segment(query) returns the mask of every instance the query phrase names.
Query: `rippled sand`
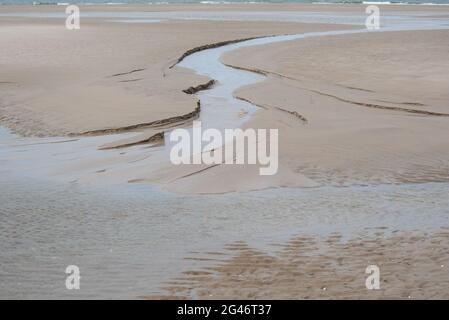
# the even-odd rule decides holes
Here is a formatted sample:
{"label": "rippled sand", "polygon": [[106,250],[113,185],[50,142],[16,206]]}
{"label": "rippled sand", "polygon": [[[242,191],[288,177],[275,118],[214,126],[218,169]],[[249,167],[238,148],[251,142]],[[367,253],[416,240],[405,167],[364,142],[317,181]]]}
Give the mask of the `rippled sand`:
{"label": "rippled sand", "polygon": [[[447,196],[448,185],[443,183],[340,188],[278,189],[247,193],[204,196],[190,196],[167,193],[142,185],[127,185],[103,187],[94,187],[76,183],[69,184],[13,175],[0,168],[0,204],[0,295],[1,299],[22,298],[28,299],[39,298],[57,299],[116,298],[125,299],[149,296],[174,295],[195,296],[194,288],[210,288],[208,283],[187,281],[188,291],[167,291],[162,289],[186,271],[208,271],[205,267],[226,268],[233,264],[232,259],[244,252],[259,252],[262,257],[271,256],[273,272],[263,268],[268,277],[262,278],[246,273],[242,283],[250,289],[252,280],[259,285],[265,278],[268,291],[279,270],[278,265],[291,265],[290,259],[306,253],[315,265],[321,262],[336,263],[340,255],[345,258],[345,265],[354,266],[354,288],[360,288],[364,270],[360,269],[370,257],[376,257],[375,263],[385,263],[377,258],[382,252],[397,261],[398,273],[391,273],[388,277],[403,277],[401,258],[410,259],[404,252],[418,252],[411,260],[416,271],[427,271],[437,253],[446,260],[447,234],[433,232],[449,224],[449,200]],[[66,291],[64,269],[70,264],[78,265],[81,271],[81,291]],[[396,230],[401,230],[400,236],[408,241],[417,233],[421,238],[427,233],[425,247],[420,240],[404,245],[407,250],[403,252],[392,245],[391,235]],[[348,251],[343,251],[345,241],[364,242],[365,238],[376,255],[364,251],[357,252],[355,247]],[[292,239],[297,239],[298,234],[309,239],[303,243],[306,252],[300,249],[289,257],[286,253]],[[404,277],[420,277],[422,281],[439,281],[439,273],[432,272],[428,274],[406,273]],[[331,234],[341,234],[343,238],[328,246],[326,241]],[[314,288],[329,284],[312,279]],[[245,251],[223,249],[235,245]],[[441,245],[430,245],[432,239],[441,240]],[[212,285],[216,286],[220,281],[209,276]],[[385,236],[376,236],[375,232],[385,232]],[[357,259],[351,259],[349,252],[356,254]],[[332,269],[326,268],[326,272],[331,275]],[[306,290],[298,283],[298,290]],[[219,252],[218,256],[206,252]],[[321,250],[311,250],[315,245]],[[420,257],[430,257],[428,262]],[[224,288],[230,287],[224,280]],[[371,240],[378,239],[378,245]],[[319,256],[323,251],[323,261]]]}
{"label": "rippled sand", "polygon": [[[192,254],[188,259],[211,262],[208,267],[186,271],[163,286],[166,296],[146,296],[147,299],[327,299],[449,299],[449,254],[447,250],[449,243],[449,229],[445,228],[434,232],[385,232],[384,228],[378,228],[373,236],[362,235],[348,240],[336,233],[322,239],[308,236],[296,236],[286,243],[272,244],[279,249],[271,251],[256,249],[244,242],[235,242],[228,245],[222,251]],[[365,271],[369,265],[378,265],[380,272],[380,290],[367,290],[365,283],[368,275]]]}

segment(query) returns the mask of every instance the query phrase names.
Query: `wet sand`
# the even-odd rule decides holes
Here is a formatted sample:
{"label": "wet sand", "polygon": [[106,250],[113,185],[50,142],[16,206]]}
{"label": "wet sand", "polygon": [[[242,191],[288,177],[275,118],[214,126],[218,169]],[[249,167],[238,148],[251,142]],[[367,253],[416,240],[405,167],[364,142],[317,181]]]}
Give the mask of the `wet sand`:
{"label": "wet sand", "polygon": [[[243,128],[277,128],[280,132],[280,172],[273,177],[261,177],[256,166],[218,166],[205,170],[204,166],[173,167],[164,151],[164,133],[175,127],[187,127],[202,114],[197,95],[184,91],[212,80],[180,66],[171,67],[186,51],[199,46],[248,37],[358,28],[353,25],[265,21],[238,21],[163,19],[156,23],[122,23],[120,17],[84,18],[80,32],[65,31],[63,18],[0,17],[0,124],[14,133],[0,131],[0,169],[12,176],[2,186],[13,194],[4,193],[2,233],[7,235],[1,261],[6,267],[8,288],[2,288],[1,295],[39,296],[42,283],[30,278],[34,291],[24,290],[29,284],[16,283],[37,260],[42,273],[53,276],[70,260],[66,249],[55,243],[54,229],[59,242],[71,245],[73,240],[82,239],[77,257],[87,266],[92,285],[84,294],[88,297],[108,296],[105,292],[112,288],[113,297],[180,298],[287,298],[291,299],[334,298],[448,298],[447,206],[442,195],[449,180],[449,148],[447,134],[449,127],[449,68],[447,57],[449,38],[448,30],[407,31],[330,36],[239,49],[222,56],[222,63],[267,77],[264,81],[235,91],[234,95],[259,107],[243,124]],[[243,5],[197,6],[88,6],[86,12],[176,11],[222,12],[285,10],[363,12],[362,6]],[[278,187],[306,187],[311,196],[303,199],[308,207],[301,211],[302,202],[302,188],[274,199],[263,193],[259,201],[249,192],[238,202],[242,191],[285,192]],[[381,291],[367,291],[364,285],[366,265],[377,264],[381,269]],[[111,200],[86,191],[89,184],[119,185]],[[420,6],[385,6],[389,12],[441,12],[449,9]],[[60,12],[62,7],[1,7],[0,14],[21,11]],[[358,213],[368,214],[367,225],[375,221],[379,231],[363,235],[363,224],[352,221]],[[305,230],[330,225],[342,219],[332,236],[314,235]],[[85,199],[84,220],[72,233],[65,233],[68,227]],[[68,190],[65,195],[52,190],[38,179],[60,180]],[[109,275],[118,276],[117,283],[102,275],[101,261],[113,261]],[[403,223],[385,223],[384,211],[400,215]],[[437,182],[437,192],[423,195],[411,186],[430,190],[428,182]],[[421,219],[432,225],[431,229],[404,227]],[[52,282],[44,295],[53,298],[52,292],[66,292]],[[154,267],[144,289],[138,280]],[[207,198],[186,198],[185,194],[218,194]],[[169,197],[152,189],[154,185],[173,192]],[[334,212],[340,199],[339,211],[325,223],[320,220]],[[37,178],[36,188],[28,192],[30,177]],[[342,238],[344,231],[356,227],[358,231]],[[46,195],[50,201],[60,200],[55,208],[48,206]],[[30,241],[42,241],[46,246],[29,246]],[[104,243],[97,236],[99,230],[110,242]],[[57,228],[47,223],[61,218]],[[263,237],[264,243],[256,247],[257,237]],[[195,261],[195,268],[179,260]],[[122,288],[133,280],[137,287]],[[122,241],[117,241],[117,230],[121,230]],[[46,214],[35,216],[37,207]],[[425,204],[420,212],[408,213]],[[24,255],[17,259],[17,246]],[[315,205],[318,191],[322,201]],[[291,220],[279,227],[289,214]],[[396,195],[397,186],[405,195]],[[161,239],[161,248],[152,246]],[[128,222],[122,231],[122,219]],[[373,189],[374,196],[365,197]],[[102,227],[110,221],[110,229]]]}
{"label": "wet sand", "polygon": [[[350,239],[342,239],[341,234],[336,233],[324,238],[303,235],[295,237],[286,243],[272,244],[279,249],[269,251],[256,249],[244,242],[235,242],[226,246],[222,251],[192,254],[187,259],[209,262],[207,266],[193,270],[187,270],[175,278],[165,283],[162,287],[166,295],[145,296],[149,299],[449,299],[449,256],[447,250],[449,235],[448,228],[428,232],[415,231],[406,233],[381,227],[376,230],[373,235],[364,234]],[[370,274],[366,272],[366,267],[376,265],[380,272],[380,288],[368,290],[365,283]]]}
{"label": "wet sand", "polygon": [[[412,268],[414,272],[429,271],[424,274],[387,272],[382,270],[381,277],[399,277],[409,284],[408,278],[429,282],[441,280],[443,285],[446,278],[430,265],[440,261],[436,254],[446,259],[446,240],[442,239],[440,244],[421,246],[421,240],[404,244],[407,254],[400,252],[389,239],[400,231],[400,236],[409,239],[411,235],[427,233],[426,241],[440,240],[439,229],[449,226],[449,200],[447,196],[448,185],[444,183],[355,187],[330,187],[307,189],[281,189],[221,195],[190,196],[161,192],[145,185],[89,186],[82,184],[55,183],[52,179],[35,179],[26,174],[20,177],[4,170],[2,165],[0,185],[0,247],[0,299],[126,299],[178,294],[195,298],[195,290],[171,292],[163,289],[187,272],[221,267],[241,251],[224,249],[235,243],[245,243],[248,248],[276,258],[293,238],[306,237],[317,243],[321,250],[312,250],[312,246],[294,251],[293,255],[314,254],[310,261],[321,261],[318,256],[323,252],[323,260],[336,262],[340,254],[345,257],[344,264],[337,269],[346,275],[345,266],[354,271],[354,288],[363,289],[364,271],[367,261],[380,264],[384,261],[378,253],[391,251],[390,257],[398,256],[393,271],[407,267],[406,262],[413,261]],[[257,290],[248,283],[254,280],[268,294],[271,285],[278,291],[283,284],[275,285],[276,273],[266,269],[267,277],[246,275],[242,280],[248,290]],[[75,264],[81,268],[81,290],[66,290],[64,269],[70,264]],[[370,251],[351,249],[353,260],[339,243],[368,241],[378,238],[379,244],[369,242]],[[329,249],[326,241],[332,234],[341,234],[341,238]],[[187,281],[188,287],[208,288],[206,283],[190,284],[191,279]],[[328,280],[333,267],[324,267],[323,273]],[[400,261],[414,251],[414,243],[417,254],[409,260]],[[314,286],[329,285],[314,278]],[[405,284],[394,282],[396,288],[403,289]],[[242,286],[238,296],[249,293]],[[419,255],[429,257],[429,261],[419,260]],[[332,283],[342,282],[342,278],[334,277]],[[283,278],[292,279],[293,275],[283,274]],[[273,297],[288,294],[277,292]],[[297,290],[304,290],[299,282]],[[385,234],[376,236],[377,231]],[[382,247],[385,242],[390,245]]]}
{"label": "wet sand", "polygon": [[[226,55],[222,58],[225,63],[265,72],[268,77],[266,81],[237,91],[235,95],[264,107],[244,125],[248,128],[263,128],[278,127],[283,140],[280,146],[280,158],[284,168],[288,168],[300,178],[304,176],[320,184],[344,185],[374,183],[414,183],[430,181],[448,181],[449,147],[445,132],[449,130],[449,111],[447,103],[449,99],[449,65],[445,55],[449,47],[449,31],[408,31],[336,36],[326,39],[307,39],[265,46],[263,51],[256,47],[240,49]],[[306,125],[278,108],[296,113],[307,119]]]}
{"label": "wet sand", "polygon": [[[188,94],[187,90],[208,83],[211,79],[175,64],[178,59],[195,48],[221,42],[260,36],[361,28],[353,25],[260,21],[219,21],[216,12],[234,12],[245,15],[275,10],[278,14],[287,8],[312,12],[317,9],[338,13],[343,10],[349,14],[359,13],[363,6],[335,6],[243,5],[225,6],[188,6],[181,10],[176,6],[105,6],[103,16],[98,17],[99,7],[87,6],[82,8],[86,13],[81,30],[72,33],[63,27],[64,18],[3,17],[0,38],[3,44],[0,63],[2,67],[0,109],[1,124],[18,134],[28,136],[92,136],[128,133],[133,135],[119,136],[99,143],[96,148],[103,161],[84,159],[82,163],[65,163],[51,174],[70,173],[70,180],[99,183],[103,181],[156,183],[168,190],[183,193],[220,193],[254,190],[273,187],[306,187],[322,185],[338,185],[448,181],[449,161],[446,133],[449,125],[448,99],[449,84],[446,54],[448,49],[448,32],[444,30],[386,32],[322,37],[238,49],[224,55],[221,61],[230,66],[265,74],[266,80],[255,85],[238,89],[233,95],[260,108],[244,125],[245,128],[277,128],[280,133],[280,169],[276,176],[260,176],[258,166],[235,165],[208,167],[203,165],[173,166],[166,155],[136,167],[127,165],[135,158],[119,157],[135,146],[163,145],[162,139],[172,127],[187,126],[201,114],[198,94]],[[157,14],[157,8],[164,8],[164,13],[203,12],[214,15],[205,20],[166,18],[153,23],[122,23],[119,16],[106,16],[113,14],[135,15],[139,8],[142,13]],[[428,7],[401,6],[401,14],[418,10],[435,14],[436,9]],[[397,6],[387,6],[381,10],[399,15]],[[18,7],[0,8],[4,14],[16,12]],[[21,12],[36,13],[39,8],[22,7]],[[50,6],[40,10],[56,13],[61,9]],[[121,149],[122,153],[105,153],[101,151]],[[244,16],[240,19],[263,19],[258,16]],[[147,150],[142,149],[141,157],[148,158]],[[71,50],[67,43],[77,43]]]}
{"label": "wet sand", "polygon": [[[333,25],[310,25],[306,24],[252,21],[248,22],[185,20],[163,20],[158,23],[122,23],[119,18],[82,18],[82,28],[76,31],[65,30],[65,18],[2,17],[0,21],[0,41],[2,45],[0,60],[2,71],[0,78],[0,87],[2,91],[0,113],[1,124],[23,136],[56,136],[81,134],[85,132],[126,127],[188,114],[195,110],[197,98],[182,91],[210,80],[196,75],[192,71],[181,68],[169,69],[176,59],[191,48],[211,43],[249,37],[332,29]],[[0,13],[47,11],[64,14],[64,6],[46,6],[42,8],[1,6]],[[101,11],[133,12],[136,8],[124,6],[116,8],[107,6],[95,7],[88,6],[80,8],[82,13]],[[150,10],[152,6],[144,6],[144,10]]]}

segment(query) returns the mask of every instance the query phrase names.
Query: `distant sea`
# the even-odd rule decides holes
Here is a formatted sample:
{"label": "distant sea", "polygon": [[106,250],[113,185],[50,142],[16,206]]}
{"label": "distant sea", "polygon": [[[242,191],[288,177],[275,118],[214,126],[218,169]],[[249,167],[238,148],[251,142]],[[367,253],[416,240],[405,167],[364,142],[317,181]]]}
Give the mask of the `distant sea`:
{"label": "distant sea", "polygon": [[102,4],[107,5],[130,4],[156,4],[197,3],[210,4],[243,3],[319,3],[324,4],[341,3],[345,3],[386,4],[398,5],[403,4],[428,5],[449,5],[449,0],[395,0],[387,1],[341,0],[222,0],[224,1],[216,0],[38,0],[0,0],[0,5],[12,4],[19,5],[43,5],[58,4],[65,5],[69,3],[74,4]]}

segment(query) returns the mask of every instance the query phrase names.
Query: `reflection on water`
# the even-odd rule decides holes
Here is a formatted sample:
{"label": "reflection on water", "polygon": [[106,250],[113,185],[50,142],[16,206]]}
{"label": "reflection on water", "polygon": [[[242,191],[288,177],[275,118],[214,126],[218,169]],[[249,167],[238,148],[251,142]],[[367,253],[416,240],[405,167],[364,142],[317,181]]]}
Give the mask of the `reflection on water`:
{"label": "reflection on water", "polygon": [[[146,185],[125,185],[110,187],[93,187],[14,177],[2,173],[0,191],[0,298],[134,298],[144,295],[157,294],[160,284],[183,271],[195,267],[195,261],[183,259],[192,251],[219,251],[225,243],[242,240],[257,248],[268,248],[270,243],[288,240],[291,236],[301,234],[326,234],[340,231],[344,236],[374,232],[375,227],[388,227],[389,231],[433,228],[449,225],[448,183],[337,188],[277,189],[239,194],[200,196],[176,195],[159,191]],[[71,263],[81,268],[81,290],[69,291],[65,289],[65,267]]]}

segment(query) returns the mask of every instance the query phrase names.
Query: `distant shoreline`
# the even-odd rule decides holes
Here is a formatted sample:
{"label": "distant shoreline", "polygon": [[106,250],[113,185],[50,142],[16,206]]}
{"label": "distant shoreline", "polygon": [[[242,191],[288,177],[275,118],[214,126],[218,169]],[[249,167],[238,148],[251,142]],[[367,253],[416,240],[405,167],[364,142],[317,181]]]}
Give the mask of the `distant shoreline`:
{"label": "distant shoreline", "polygon": [[245,5],[278,4],[327,5],[352,5],[356,4],[371,5],[400,5],[439,6],[445,6],[449,5],[449,0],[433,1],[369,1],[344,0],[328,1],[258,1],[208,1],[201,0],[184,2],[180,0],[168,1],[135,1],[115,2],[106,0],[97,2],[87,1],[70,1],[66,2],[62,1],[30,1],[26,2],[20,1],[0,1],[0,5],[15,5],[26,6],[30,5],[35,6],[50,6],[54,5],[61,6],[65,6],[71,4],[87,6],[115,6],[138,5],[189,5],[193,4],[208,5],[234,5],[238,4]]}

